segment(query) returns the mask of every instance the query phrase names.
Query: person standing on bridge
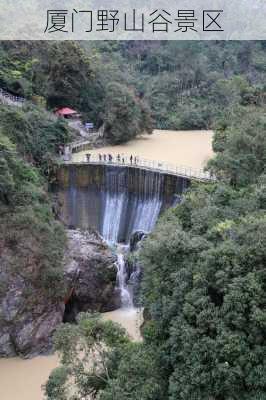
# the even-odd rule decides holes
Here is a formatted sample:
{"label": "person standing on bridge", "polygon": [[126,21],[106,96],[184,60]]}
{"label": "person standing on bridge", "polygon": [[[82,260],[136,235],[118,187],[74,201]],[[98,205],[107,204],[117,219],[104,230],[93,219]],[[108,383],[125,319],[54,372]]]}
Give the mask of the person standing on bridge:
{"label": "person standing on bridge", "polygon": [[120,163],[121,159],[120,154],[118,154],[117,157],[117,162]]}
{"label": "person standing on bridge", "polygon": [[103,155],[99,154],[99,159],[100,163],[102,160],[102,156]]}
{"label": "person standing on bridge", "polygon": [[132,164],[133,160],[133,156],[131,154],[130,159],[130,164]]}
{"label": "person standing on bridge", "polygon": [[106,154],[103,155],[104,162],[106,162]]}
{"label": "person standing on bridge", "polygon": [[87,162],[91,162],[90,161],[91,154],[90,153],[86,154],[86,156]]}
{"label": "person standing on bridge", "polygon": [[110,154],[108,156],[110,164],[112,161],[112,155]]}

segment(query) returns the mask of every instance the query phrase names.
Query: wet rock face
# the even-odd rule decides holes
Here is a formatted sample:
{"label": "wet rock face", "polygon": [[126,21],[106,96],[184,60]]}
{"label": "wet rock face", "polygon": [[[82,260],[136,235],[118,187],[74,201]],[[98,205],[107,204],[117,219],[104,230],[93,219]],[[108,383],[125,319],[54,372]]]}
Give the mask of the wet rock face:
{"label": "wet rock face", "polygon": [[68,250],[66,255],[65,272],[65,276],[68,288],[68,294],[65,299],[66,305],[66,311],[64,317],[64,321],[74,321],[78,312],[85,311],[96,311],[100,312],[111,311],[120,307],[120,302],[119,293],[116,288],[116,276],[117,272],[116,263],[116,257],[109,248],[96,233],[83,232],[79,230],[68,230]]}
{"label": "wet rock face", "polygon": [[5,258],[0,266],[0,280],[1,284],[0,297],[0,357],[7,357],[19,355],[25,357],[31,357],[35,355],[47,353],[51,349],[52,343],[52,334],[62,319],[64,311],[64,304],[62,300],[57,300],[47,299],[40,288],[35,287],[19,275],[8,274],[8,265]]}
{"label": "wet rock face", "polygon": [[[84,311],[108,311],[119,307],[119,294],[116,290],[116,259],[109,248],[105,245],[99,236],[70,229],[68,233],[68,247],[65,257],[65,283],[67,288],[65,298],[48,298],[35,281],[30,282],[20,270],[11,273],[9,249],[0,247],[0,357],[10,357],[19,355],[23,357],[32,357],[39,354],[45,354],[52,350],[52,337],[55,330],[64,318],[74,322],[77,312]],[[70,310],[69,314],[64,310]]]}
{"label": "wet rock face", "polygon": [[141,244],[139,243],[147,237],[147,233],[140,230],[137,230],[131,235],[130,240],[130,252],[133,252],[139,249],[139,248]]}

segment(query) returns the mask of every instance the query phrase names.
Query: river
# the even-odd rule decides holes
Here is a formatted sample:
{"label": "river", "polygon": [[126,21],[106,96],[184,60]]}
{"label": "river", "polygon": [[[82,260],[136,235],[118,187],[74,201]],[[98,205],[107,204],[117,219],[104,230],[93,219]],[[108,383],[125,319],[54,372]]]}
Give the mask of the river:
{"label": "river", "polygon": [[[42,400],[43,398],[42,386],[47,380],[52,369],[58,366],[58,358],[55,354],[50,356],[40,356],[27,360],[16,358],[4,359],[0,359],[0,400]],[[141,312],[135,309],[121,309],[118,310],[102,314],[104,319],[113,321],[121,324],[126,329],[133,340],[141,340],[140,331],[140,325],[142,321]]]}

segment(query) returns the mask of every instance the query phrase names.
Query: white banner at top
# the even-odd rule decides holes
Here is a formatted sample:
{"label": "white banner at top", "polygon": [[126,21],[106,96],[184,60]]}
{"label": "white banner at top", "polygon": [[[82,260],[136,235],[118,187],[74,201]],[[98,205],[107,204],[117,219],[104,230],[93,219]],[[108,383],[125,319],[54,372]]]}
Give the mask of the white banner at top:
{"label": "white banner at top", "polygon": [[266,0],[127,0],[21,0],[0,0],[0,40],[266,40]]}

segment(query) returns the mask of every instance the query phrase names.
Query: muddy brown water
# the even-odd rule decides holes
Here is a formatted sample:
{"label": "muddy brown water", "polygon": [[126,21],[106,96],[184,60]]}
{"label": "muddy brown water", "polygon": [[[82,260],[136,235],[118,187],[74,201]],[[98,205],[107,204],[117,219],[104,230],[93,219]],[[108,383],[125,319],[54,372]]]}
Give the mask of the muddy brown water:
{"label": "muddy brown water", "polygon": [[72,160],[75,162],[80,162],[85,160],[85,156],[87,153],[96,154],[111,154],[115,156],[118,154],[123,155],[126,157],[135,156],[153,161],[159,161],[180,166],[185,166],[196,169],[199,169],[204,167],[213,154],[212,145],[213,132],[204,130],[198,131],[177,131],[155,130],[152,135],[143,135],[136,139],[121,145],[104,147],[94,150],[84,151],[73,154]]}
{"label": "muddy brown water", "polygon": [[[40,356],[27,360],[23,360],[18,358],[0,359],[0,400],[43,400],[44,398],[42,387],[47,380],[51,371],[60,364],[57,355],[52,355],[50,356]],[[139,327],[142,321],[142,316],[140,311],[135,309],[125,310],[121,309],[103,314],[104,319],[113,321],[121,324],[126,329],[133,340],[141,340]]]}

